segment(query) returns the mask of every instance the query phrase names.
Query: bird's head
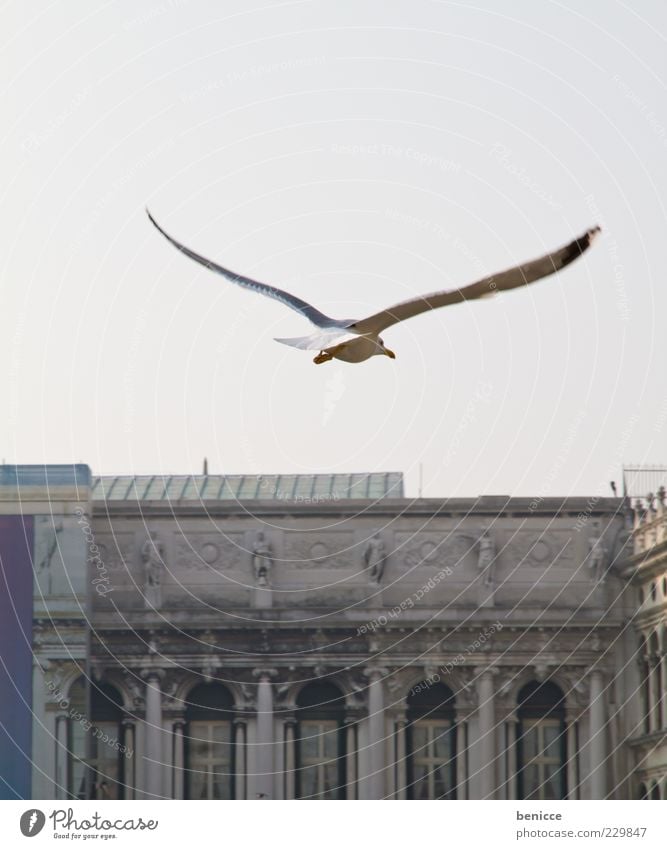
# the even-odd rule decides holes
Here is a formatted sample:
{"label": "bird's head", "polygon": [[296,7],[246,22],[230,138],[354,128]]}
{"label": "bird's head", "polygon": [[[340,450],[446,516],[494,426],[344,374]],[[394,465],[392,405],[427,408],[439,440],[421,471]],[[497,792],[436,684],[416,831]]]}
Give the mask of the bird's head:
{"label": "bird's head", "polygon": [[378,343],[378,349],[377,354],[382,355],[386,355],[392,359],[396,359],[396,356],[394,352],[386,347],[385,346],[383,340],[379,337],[377,341]]}

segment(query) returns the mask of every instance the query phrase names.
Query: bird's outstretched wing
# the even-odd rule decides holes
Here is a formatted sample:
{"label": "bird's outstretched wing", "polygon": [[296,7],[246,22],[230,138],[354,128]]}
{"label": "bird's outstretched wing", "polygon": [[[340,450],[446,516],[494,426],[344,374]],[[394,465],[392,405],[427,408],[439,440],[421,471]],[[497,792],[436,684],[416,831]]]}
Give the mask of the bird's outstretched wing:
{"label": "bird's outstretched wing", "polygon": [[431,293],[398,304],[354,323],[350,327],[355,333],[378,333],[390,326],[427,311],[469,300],[486,297],[499,292],[527,285],[552,274],[563,268],[581,256],[590,246],[594,238],[600,231],[600,227],[594,227],[581,236],[562,248],[540,258],[485,278],[463,288]]}
{"label": "bird's outstretched wing", "polygon": [[278,288],[241,275],[223,267],[200,255],[180,243],[161,228],[147,209],[147,215],[154,226],[170,243],[189,258],[209,269],[221,275],[231,282],[255,292],[277,300],[306,317],[315,325],[322,328],[344,328],[352,324],[354,320],[337,320],[325,315],[311,305],[299,298]]}

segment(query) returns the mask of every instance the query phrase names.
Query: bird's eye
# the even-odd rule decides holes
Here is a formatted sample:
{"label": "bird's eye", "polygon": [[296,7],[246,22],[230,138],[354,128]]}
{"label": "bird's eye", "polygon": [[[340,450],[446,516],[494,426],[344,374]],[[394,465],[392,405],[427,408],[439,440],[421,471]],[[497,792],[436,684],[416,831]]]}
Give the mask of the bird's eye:
{"label": "bird's eye", "polygon": [[380,345],[384,345],[384,343],[382,339],[380,337],[378,340]]}

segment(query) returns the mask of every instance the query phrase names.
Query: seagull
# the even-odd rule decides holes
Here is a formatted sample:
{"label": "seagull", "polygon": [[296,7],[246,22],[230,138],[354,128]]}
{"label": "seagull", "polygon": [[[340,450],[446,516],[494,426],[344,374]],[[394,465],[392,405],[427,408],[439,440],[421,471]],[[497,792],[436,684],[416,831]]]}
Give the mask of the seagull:
{"label": "seagull", "polygon": [[395,360],[396,354],[385,346],[380,334],[389,327],[425,312],[470,300],[480,299],[535,282],[564,268],[582,255],[600,232],[600,228],[595,226],[573,241],[549,254],[477,281],[462,288],[441,291],[423,295],[407,300],[362,319],[334,319],[324,314],[305,301],[283,290],[236,273],[200,255],[179,242],[165,231],[146,209],[148,217],[157,230],[175,247],[192,260],[221,275],[232,283],[279,301],[304,316],[317,328],[316,332],[308,336],[292,338],[278,338],[274,341],[303,350],[319,350],[312,362],[321,364],[334,359],[350,363],[359,363],[380,354]]}

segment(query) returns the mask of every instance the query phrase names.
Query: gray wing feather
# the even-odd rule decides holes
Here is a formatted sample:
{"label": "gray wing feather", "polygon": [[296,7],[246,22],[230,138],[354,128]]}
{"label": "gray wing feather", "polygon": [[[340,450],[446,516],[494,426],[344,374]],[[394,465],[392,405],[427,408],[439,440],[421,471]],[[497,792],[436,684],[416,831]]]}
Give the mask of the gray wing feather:
{"label": "gray wing feather", "polygon": [[594,238],[600,231],[600,227],[593,227],[582,236],[556,251],[535,260],[483,279],[463,288],[427,294],[398,304],[350,325],[350,329],[360,334],[380,332],[392,325],[427,311],[469,300],[486,297],[496,293],[527,285],[552,274],[565,267],[582,255],[590,246]]}
{"label": "gray wing feather", "polygon": [[221,275],[231,282],[255,292],[277,300],[308,318],[316,326],[324,328],[344,328],[355,322],[352,320],[337,320],[325,315],[311,305],[294,295],[272,286],[241,275],[223,267],[186,247],[163,230],[161,226],[157,223],[148,210],[146,210],[148,217],[157,230],[175,247],[186,256],[207,268]]}

